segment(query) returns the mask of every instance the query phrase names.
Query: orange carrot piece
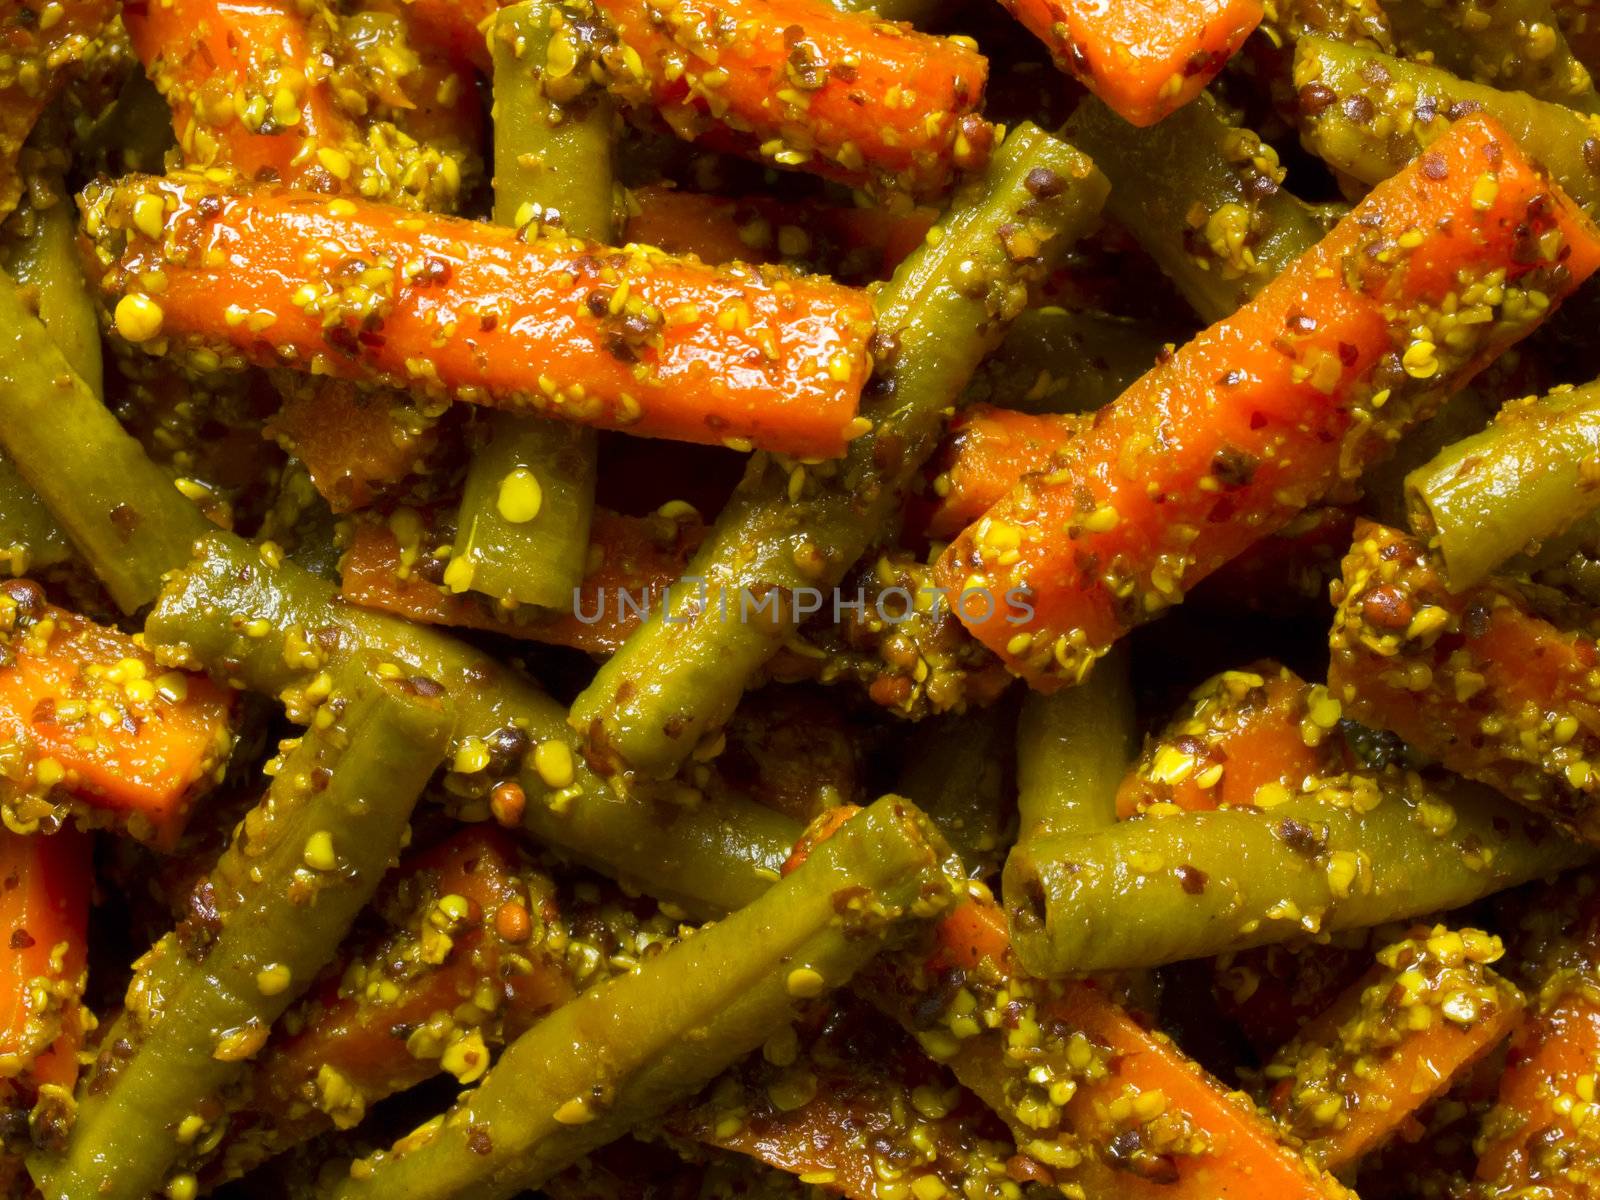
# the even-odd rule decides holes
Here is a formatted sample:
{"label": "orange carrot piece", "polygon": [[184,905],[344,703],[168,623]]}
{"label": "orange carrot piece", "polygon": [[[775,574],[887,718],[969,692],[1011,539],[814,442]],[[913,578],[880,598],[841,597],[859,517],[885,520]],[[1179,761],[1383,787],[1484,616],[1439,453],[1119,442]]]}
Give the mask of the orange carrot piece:
{"label": "orange carrot piece", "polygon": [[22,835],[0,828],[0,935],[8,949],[0,961],[0,1102],[30,1105],[39,1087],[52,1084],[70,1090],[77,1076],[76,1052],[86,1034],[86,1020],[79,1004],[87,963],[87,929],[92,882],[90,838],[69,827],[53,834]]}
{"label": "orange carrot piece", "polygon": [[1591,768],[1600,758],[1600,655],[1585,611],[1575,611],[1566,629],[1541,616],[1511,587],[1491,581],[1457,596],[1449,591],[1442,568],[1419,538],[1363,521],[1334,593],[1338,609],[1331,634],[1330,689],[1355,719],[1391,732],[1458,773],[1489,784],[1589,841],[1600,839],[1600,773]]}
{"label": "orange carrot piece", "polygon": [[691,254],[711,264],[739,261],[764,263],[783,262],[853,280],[885,279],[923,241],[938,212],[921,206],[904,215],[882,207],[856,208],[825,204],[793,205],[765,196],[729,198],[653,185],[631,192],[624,241],[650,244],[673,254]]}
{"label": "orange carrot piece", "polygon": [[[192,177],[132,177],[94,190],[87,221],[98,241],[121,333],[146,344],[158,327],[163,342],[223,358],[411,388],[426,396],[532,411],[643,436],[759,447],[800,456],[837,457],[853,434],[874,319],[864,292],[774,268],[712,267],[638,247],[615,251],[556,235],[525,242],[514,229],[342,198],[329,200],[282,188],[227,188]],[[142,280],[158,268],[167,281],[158,294],[146,295]],[[146,199],[163,201],[162,228],[156,229]]]}
{"label": "orange carrot piece", "polygon": [[356,124],[337,106],[324,60],[337,36],[329,11],[286,0],[130,0],[124,6],[124,20],[134,47],[152,81],[172,108],[174,129],[185,162],[195,167],[229,166],[248,179],[275,180],[322,192],[337,192],[351,169],[347,158],[342,173],[315,152],[320,146],[331,149],[359,142]]}
{"label": "orange carrot piece", "polygon": [[1047,691],[1078,681],[1126,630],[1182,600],[1184,591],[1358,474],[1492,358],[1537,326],[1556,303],[1600,266],[1600,232],[1525,156],[1496,123],[1476,115],[1459,123],[1404,170],[1377,186],[1336,228],[1233,315],[1202,332],[1103,409],[1055,458],[1048,473],[1030,476],[953,543],[939,562],[940,582],[956,595],[977,588],[956,610],[971,630],[1034,687]]}
{"label": "orange carrot piece", "polygon": [[856,186],[915,195],[936,195],[948,186],[958,170],[981,168],[992,146],[993,128],[979,114],[989,65],[969,39],[938,37],[861,13],[844,12],[821,0],[596,0],[618,41],[603,54],[610,87],[626,104],[657,110],[678,137],[775,165],[808,170]]}
{"label": "orange carrot piece", "polygon": [[926,528],[931,537],[950,538],[961,531],[1006,497],[1025,475],[1049,469],[1056,453],[1077,433],[1087,418],[1077,414],[1031,414],[976,403],[965,410],[950,424],[945,445],[936,461],[932,487],[935,503]]}
{"label": "orange carrot piece", "polygon": [[440,541],[428,534],[426,519],[415,514],[383,523],[361,522],[341,565],[341,594],[352,603],[401,615],[422,623],[477,628],[597,654],[612,653],[642,620],[641,608],[660,604],[668,588],[679,579],[706,530],[698,518],[630,517],[597,509],[590,531],[590,565],[569,612],[522,608],[508,612],[488,598],[471,593],[452,593],[438,582],[444,561],[430,558],[428,551]]}
{"label": "orange carrot piece", "polygon": [[1520,991],[1487,967],[1503,953],[1499,939],[1477,930],[1455,931],[1438,926],[1412,930],[1407,938],[1379,951],[1375,965],[1275,1056],[1265,1069],[1272,1111],[1284,1127],[1303,1139],[1313,1157],[1330,1170],[1348,1166],[1414,1122],[1417,1114],[1501,1043],[1520,1022],[1524,1006]]}
{"label": "orange carrot piece", "polygon": [[385,490],[418,471],[437,441],[437,423],[427,420],[402,394],[390,389],[365,389],[347,380],[308,377],[283,388],[281,408],[267,422],[262,432],[304,465],[312,483],[336,513],[368,507]]}
{"label": "orange carrot piece", "polygon": [[1075,77],[1124,118],[1136,126],[1149,126],[1193,99],[1220,70],[1263,17],[1261,0],[1123,0],[1117,3],[1092,3],[1087,0],[1000,0],[1010,14],[1045,43],[1058,69]]}
{"label": "orange carrot piece", "polygon": [[196,797],[213,783],[232,746],[230,694],[201,676],[166,670],[130,636],[45,603],[40,588],[25,579],[0,583],[0,644],[6,655],[0,670],[0,740],[16,759],[6,773],[25,795],[9,802],[22,820],[45,815],[58,788],[93,813],[112,816],[134,837],[168,848],[176,841]]}
{"label": "orange carrot piece", "polygon": [[[111,43],[104,35],[119,6],[114,0],[0,0],[0,55],[7,61],[0,87],[0,219],[10,213],[20,199],[24,184],[18,173],[18,156],[33,126],[67,81],[69,65],[95,57]],[[56,15],[48,24],[43,15],[48,8]]]}
{"label": "orange carrot piece", "polygon": [[[1105,988],[1092,981],[1043,981],[1026,977],[1012,956],[1003,911],[990,899],[971,899],[940,923],[933,955],[908,970],[904,959],[877,971],[872,978],[876,1001],[922,1030],[922,1046],[950,1066],[959,1080],[1004,1117],[1018,1140],[1017,1176],[1125,1200],[1328,1200],[1349,1195],[1285,1144],[1248,1099],[1229,1092],[1162,1034],[1144,1028]],[[984,1009],[1003,990],[1004,1020],[989,1028]],[[938,995],[950,998],[943,1011],[930,1012],[928,1000]]]}
{"label": "orange carrot piece", "polygon": [[1350,769],[1341,740],[1332,732],[1342,713],[1323,687],[1313,687],[1284,667],[1265,662],[1241,671],[1226,671],[1204,682],[1191,693],[1190,702],[1146,747],[1117,792],[1117,810],[1120,820],[1146,813],[1152,805],[1172,805],[1190,812],[1279,802],[1303,791],[1306,778]]}
{"label": "orange carrot piece", "polygon": [[[1486,1197],[1538,1196],[1542,1200],[1588,1200],[1600,1187],[1600,1156],[1594,1142],[1591,1088],[1600,1071],[1600,990],[1594,982],[1600,966],[1600,903],[1595,898],[1593,873],[1566,876],[1530,898],[1529,908],[1536,933],[1518,948],[1528,957],[1525,985],[1536,1004],[1513,1037],[1493,1108],[1485,1115],[1479,1134],[1476,1176]],[[1538,927],[1553,922],[1557,925],[1542,936]]]}
{"label": "orange carrot piece", "polygon": [[[360,1120],[368,1105],[413,1086],[451,1067],[480,1073],[491,1047],[515,1037],[576,994],[575,975],[563,947],[553,949],[538,940],[562,915],[549,877],[526,866],[512,835],[495,825],[474,825],[401,862],[376,907],[394,923],[351,951],[349,960],[330,970],[288,1014],[259,1059],[230,1120],[230,1139],[207,1171],[208,1183],[237,1176],[267,1157],[333,1126],[344,1129]],[[446,1060],[440,1057],[451,1037],[463,1039],[463,1053]]]}

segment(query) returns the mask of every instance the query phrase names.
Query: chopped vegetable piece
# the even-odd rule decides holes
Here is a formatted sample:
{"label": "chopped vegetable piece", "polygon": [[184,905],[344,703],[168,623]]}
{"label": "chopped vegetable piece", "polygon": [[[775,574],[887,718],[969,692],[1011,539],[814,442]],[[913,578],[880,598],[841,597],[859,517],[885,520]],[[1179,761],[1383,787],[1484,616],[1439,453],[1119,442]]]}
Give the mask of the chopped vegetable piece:
{"label": "chopped vegetable piece", "polygon": [[1476,929],[1453,930],[1443,925],[1414,929],[1407,938],[1379,950],[1376,964],[1275,1056],[1262,1071],[1270,1109],[1284,1126],[1303,1139],[1312,1157],[1331,1170],[1346,1167],[1388,1140],[1510,1034],[1523,1016],[1522,993],[1488,967],[1505,952],[1498,938]]}
{"label": "chopped vegetable piece", "polygon": [[1188,705],[1147,746],[1116,792],[1117,816],[1125,819],[1170,806],[1189,811],[1273,805],[1303,791],[1309,779],[1341,772],[1352,765],[1336,730],[1342,715],[1339,703],[1322,687],[1309,685],[1286,668],[1264,662],[1243,670],[1223,672],[1195,688]]}
{"label": "chopped vegetable piece", "polygon": [[1574,57],[1558,22],[1550,0],[1452,0],[1391,0],[1385,7],[1400,50],[1408,59],[1428,55],[1434,65],[1460,77],[1508,91],[1516,91],[1585,112],[1600,112],[1600,102],[1587,68]]}
{"label": "chopped vegetable piece", "polygon": [[1406,490],[1412,526],[1444,559],[1451,588],[1459,593],[1479,583],[1502,562],[1559,534],[1600,506],[1600,387],[1600,383],[1578,388],[1560,387],[1544,397],[1529,397],[1507,403],[1486,430],[1449,446],[1406,478]]}
{"label": "chopped vegetable piece", "polygon": [[942,453],[942,464],[931,485],[936,502],[928,522],[928,533],[934,538],[948,538],[962,531],[1005,497],[1024,476],[1048,470],[1057,454],[1089,421],[1078,414],[1032,414],[976,403],[953,420]]}
{"label": "chopped vegetable piece", "polygon": [[1114,822],[1119,784],[1135,755],[1137,739],[1130,656],[1121,650],[1110,655],[1084,686],[1048,697],[1031,693],[1024,700],[1016,737],[1018,844],[1064,832],[1086,832]]}
{"label": "chopped vegetable piece", "polygon": [[1118,1200],[1215,1200],[1219,1197],[1261,1195],[1280,1200],[1336,1200],[1349,1194],[1284,1143],[1247,1098],[1230,1091],[1185,1056],[1165,1035],[1144,1028],[1099,982],[1038,980],[1025,975],[1012,956],[1004,916],[994,903],[975,898],[957,908],[937,926],[937,947],[932,955],[894,957],[868,974],[872,997],[914,1030],[923,1047],[1004,1118],[1017,1140],[1021,1177]]}
{"label": "chopped vegetable piece", "polygon": [[1012,852],[1004,878],[1008,914],[1019,957],[1030,971],[1044,975],[1136,968],[1210,955],[1311,933],[1336,931],[1441,911],[1588,860],[1593,850],[1559,837],[1549,826],[1480,786],[1450,778],[1435,783],[1396,768],[1316,779],[1310,789],[1269,808],[1222,809],[1133,819],[1094,833],[1046,838]]}
{"label": "chopped vegetable piece", "polygon": [[1093,4],[1078,0],[1000,0],[1004,7],[1046,45],[1058,69],[1077,78],[1122,118],[1136,126],[1151,126],[1195,98],[1230,58],[1263,17],[1263,6],[1256,0],[1141,0],[1137,3]]}
{"label": "chopped vegetable piece", "polygon": [[1455,119],[1482,112],[1501,124],[1530,157],[1592,217],[1600,212],[1600,174],[1593,166],[1597,136],[1589,118],[1565,106],[1463,80],[1444,69],[1321,38],[1305,38],[1296,51],[1294,74],[1299,100],[1300,126],[1305,144],[1337,170],[1371,185],[1390,177],[1446,133]]}
{"label": "chopped vegetable piece", "polygon": [[[525,242],[511,229],[340,198],[331,200],[277,187],[222,187],[193,176],[171,175],[91,188],[86,221],[108,274],[103,285],[118,314],[114,327],[128,341],[190,349],[191,356],[281,366],[416,389],[422,395],[553,415],[585,424],[709,444],[735,440],[797,455],[838,456],[847,447],[866,370],[871,317],[866,296],[826,281],[796,278],[776,268],[710,268],[636,247],[614,251],[555,235]],[[161,203],[160,222],[140,226],[141,204]],[[166,285],[153,296],[141,280],[159,265]]]}
{"label": "chopped vegetable piece", "polygon": [[1123,633],[1181,600],[1185,590],[1360,472],[1491,359],[1537,326],[1555,303],[1600,267],[1600,236],[1573,204],[1538,171],[1492,121],[1476,117],[1459,122],[1417,163],[1377,188],[1314,249],[1295,261],[1237,314],[1202,333],[1130,388],[1057,456],[1049,473],[1026,477],[1010,495],[952,543],[938,563],[963,623],[1032,685],[1044,691],[1078,682]]}
{"label": "chopped vegetable piece", "polygon": [[70,812],[116,823],[138,839],[169,848],[180,834],[196,798],[218,780],[233,743],[228,694],[200,676],[164,669],[149,652],[123,633],[46,603],[41,590],[28,580],[0,583],[0,643],[5,653],[0,672],[0,742],[6,746],[4,811],[11,828],[31,828],[52,815],[63,797]]}
{"label": "chopped vegetable piece", "polygon": [[1451,593],[1441,569],[1421,541],[1387,527],[1362,522],[1334,595],[1339,606],[1330,638],[1329,690],[1355,719],[1392,732],[1459,773],[1491,785],[1588,841],[1600,839],[1600,810],[1593,798],[1600,789],[1600,703],[1594,670],[1600,657],[1593,634],[1559,626],[1538,613],[1514,588],[1491,581],[1462,594]]}
{"label": "chopped vegetable piece", "polygon": [[982,100],[989,65],[970,39],[936,37],[862,13],[845,13],[823,0],[595,0],[617,41],[603,52],[608,86],[625,103],[656,110],[677,136],[782,167],[806,169],[840,181],[886,193],[937,195],[961,172],[983,168],[995,131],[976,111]]}
{"label": "chopped vegetable piece", "polygon": [[341,38],[333,10],[317,0],[147,0],[125,6],[127,30],[152,82],[172,108],[174,129],[186,166],[237,171],[245,180],[275,182],[324,194],[346,191],[423,208],[453,208],[461,187],[462,163],[433,146],[422,146],[384,122],[368,128],[357,116],[366,98],[358,91],[352,103],[325,65]]}

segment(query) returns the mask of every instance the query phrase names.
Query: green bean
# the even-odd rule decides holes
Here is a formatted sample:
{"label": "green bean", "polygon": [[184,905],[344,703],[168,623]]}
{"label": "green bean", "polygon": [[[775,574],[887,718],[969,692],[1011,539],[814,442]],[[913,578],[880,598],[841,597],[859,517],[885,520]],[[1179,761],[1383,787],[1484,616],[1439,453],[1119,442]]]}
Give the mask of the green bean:
{"label": "green bean", "polygon": [[1370,185],[1394,174],[1447,129],[1453,118],[1482,110],[1500,122],[1533,159],[1541,163],[1569,195],[1593,217],[1600,209],[1600,139],[1589,119],[1571,109],[1527,96],[1465,81],[1441,69],[1318,38],[1306,38],[1297,49],[1294,75],[1300,101],[1302,141],[1334,168]]}
{"label": "green bean", "polygon": [[968,395],[996,406],[1034,413],[1092,412],[1110,402],[1155,364],[1167,344],[1181,341],[1186,335],[1182,330],[1164,330],[1143,322],[1099,313],[1044,306],[1025,311],[1016,319],[999,348],[984,361],[974,376]]}
{"label": "green bean", "polygon": [[1094,159],[1112,183],[1106,213],[1138,240],[1194,309],[1209,324],[1230,315],[1286,265],[1322,238],[1323,228],[1309,207],[1281,187],[1284,173],[1273,150],[1251,131],[1230,123],[1210,95],[1204,94],[1152,128],[1134,129],[1097,99],[1084,100],[1062,131]]}
{"label": "green bean", "polygon": [[[499,11],[490,40],[494,66],[495,220],[506,225],[556,225],[572,236],[608,244],[613,239],[615,200],[612,172],[613,109],[607,96],[589,77],[589,37],[597,17],[584,0],[529,0]],[[475,590],[513,604],[568,606],[586,565],[597,472],[595,431],[572,423],[500,412],[489,419],[487,437],[472,458],[465,483],[447,583],[456,591]],[[558,47],[565,70],[551,74],[547,61]]]}
{"label": "green bean", "polygon": [[23,207],[14,214],[7,225],[19,233],[0,256],[0,267],[7,271],[33,302],[36,313],[73,372],[98,396],[102,393],[102,355],[98,315],[85,280],[77,248],[75,210],[70,199],[64,195],[44,208]]}
{"label": "green bean", "polygon": [[131,613],[155,598],[163,574],[187,561],[193,542],[213,526],[180,493],[74,371],[41,322],[30,311],[10,276],[0,271],[0,443],[32,490],[40,497],[120,608]]}
{"label": "green bean", "polygon": [[1138,750],[1128,651],[1120,646],[1105,657],[1084,684],[1049,695],[1031,692],[1024,702],[1017,730],[1016,748],[1019,824],[1018,845],[1061,834],[1087,833],[1116,823],[1116,793]]}
{"label": "green bean", "polygon": [[[101,389],[101,348],[97,316],[84,284],[75,245],[75,229],[70,201],[63,197],[42,210],[25,204],[9,217],[6,231],[15,235],[0,254],[0,267],[9,272],[36,308],[39,318],[70,366],[98,396]],[[59,564],[71,557],[70,543],[43,501],[31,490],[12,461],[0,453],[0,558],[7,559],[14,574]]]}
{"label": "green bean", "polygon": [[259,550],[232,535],[216,532],[198,545],[193,563],[175,575],[146,620],[147,641],[224,679],[287,702],[291,718],[308,720],[305,692],[318,688],[323,671],[336,671],[364,647],[443,685],[454,698],[457,720],[448,787],[486,811],[494,787],[514,786],[524,801],[522,824],[534,837],[665,900],[707,915],[737,909],[771,884],[801,829],[796,822],[753,802],[704,802],[696,793],[619,798],[579,754],[563,708],[506,665],[455,639],[396,617],[338,601],[334,587],[265,547]]}
{"label": "green bean", "polygon": [[1214,955],[1311,933],[1363,927],[1456,907],[1491,893],[1586,862],[1594,854],[1485,787],[1455,779],[1436,786],[1396,773],[1324,781],[1320,789],[1268,809],[1228,809],[1128,820],[1098,832],[1041,839],[1012,851],[1003,881],[1014,946],[1029,973],[1050,975],[1143,967]]}
{"label": "green bean", "polygon": [[449,726],[445,709],[418,681],[385,681],[376,663],[361,660],[342,678],[308,733],[268,770],[275,776],[262,801],[244,817],[215,867],[195,892],[187,917],[140,961],[123,1010],[102,1044],[106,1049],[80,1091],[76,1116],[62,1154],[30,1156],[28,1167],[46,1200],[140,1200],[175,1182],[167,1176],[189,1148],[206,1144],[216,1093],[244,1071],[276,1020],[329,960],[402,848],[413,806],[442,756]]}
{"label": "green bean", "polygon": [[330,1194],[338,1200],[401,1195],[413,1200],[496,1200],[536,1186],[555,1172],[692,1094],[727,1067],[793,1022],[800,1002],[842,984],[878,952],[903,918],[937,916],[954,893],[939,864],[943,853],[921,814],[905,801],[889,796],[859,813],[810,851],[804,863],[758,901],[667,949],[637,970],[583,994],[514,1042],[480,1084],[446,1113],[407,1136],[392,1149],[359,1162]]}
{"label": "green bean", "polygon": [[1384,6],[1401,53],[1408,59],[1430,54],[1434,65],[1462,78],[1508,91],[1522,91],[1536,98],[1590,113],[1600,111],[1600,102],[1587,69],[1574,57],[1548,0],[1391,0]]}
{"label": "green bean", "polygon": [[1016,738],[1017,706],[1006,698],[992,704],[961,714],[951,714],[919,720],[908,740],[896,788],[921,808],[967,864],[985,876],[997,871],[1014,822],[1015,779],[1008,753]]}
{"label": "green bean", "polygon": [[1406,478],[1412,527],[1443,555],[1452,591],[1462,591],[1476,584],[1507,559],[1562,532],[1600,506],[1600,480],[1595,473],[1600,460],[1600,382],[1579,388],[1561,387],[1541,398],[1530,397],[1509,403],[1484,431],[1452,444]]}
{"label": "green bean", "polygon": [[574,703],[571,720],[587,737],[589,753],[614,771],[668,777],[696,745],[729,717],[749,681],[799,624],[799,591],[832,589],[897,513],[904,491],[935,445],[943,423],[978,364],[1026,304],[1028,285],[1090,225],[1104,199],[1107,183],[1086,157],[1056,138],[1025,122],[1010,133],[985,172],[958,195],[936,233],[905,261],[877,296],[876,372],[862,414],[867,427],[841,460],[809,466],[758,454],[685,574],[703,593],[657,609],[627,640]]}

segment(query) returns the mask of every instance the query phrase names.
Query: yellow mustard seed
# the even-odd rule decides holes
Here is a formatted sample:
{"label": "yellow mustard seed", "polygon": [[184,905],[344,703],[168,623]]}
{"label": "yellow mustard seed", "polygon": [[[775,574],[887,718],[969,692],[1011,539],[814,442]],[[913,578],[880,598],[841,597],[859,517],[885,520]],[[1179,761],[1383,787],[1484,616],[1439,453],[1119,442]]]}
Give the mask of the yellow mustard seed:
{"label": "yellow mustard seed", "polygon": [[292,981],[292,971],[287,965],[280,963],[273,963],[259,971],[256,976],[257,990],[264,996],[276,996],[285,991]]}
{"label": "yellow mustard seed", "polygon": [[813,998],[822,994],[826,982],[822,974],[812,968],[800,967],[789,972],[786,981],[786,989],[792,997],[804,999]]}
{"label": "yellow mustard seed", "polygon": [[570,786],[575,776],[575,765],[571,749],[563,742],[555,738],[539,743],[534,752],[534,765],[542,781],[550,788],[558,789]]}
{"label": "yellow mustard seed", "polygon": [[118,302],[114,311],[114,326],[117,333],[129,342],[142,343],[157,337],[161,331],[164,319],[163,310],[155,301],[142,294],[133,293],[123,296]]}
{"label": "yellow mustard seed", "polygon": [[328,831],[320,830],[311,834],[304,847],[303,860],[308,867],[318,871],[332,871],[338,868],[338,861],[332,837]]}
{"label": "yellow mustard seed", "polygon": [[526,467],[518,466],[508,473],[501,479],[497,494],[496,506],[501,517],[512,524],[526,523],[536,519],[542,507],[542,488],[535,474]]}

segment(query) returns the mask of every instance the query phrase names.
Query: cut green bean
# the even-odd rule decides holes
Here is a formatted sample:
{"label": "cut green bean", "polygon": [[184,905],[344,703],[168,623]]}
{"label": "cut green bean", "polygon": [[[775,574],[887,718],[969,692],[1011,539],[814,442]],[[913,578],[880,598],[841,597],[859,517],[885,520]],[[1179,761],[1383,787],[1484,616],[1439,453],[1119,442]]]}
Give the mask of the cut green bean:
{"label": "cut green bean", "polygon": [[1549,0],[1389,0],[1385,7],[1400,53],[1411,59],[1428,53],[1434,65],[1464,79],[1592,113],[1600,110],[1600,102],[1588,71],[1571,52]]}
{"label": "cut green bean", "polygon": [[1476,584],[1506,560],[1566,530],[1600,506],[1600,382],[1579,388],[1561,387],[1541,398],[1529,397],[1509,403],[1485,430],[1450,446],[1406,478],[1412,528],[1443,555],[1452,591],[1461,591]]}
{"label": "cut green bean", "polygon": [[919,805],[971,868],[986,876],[997,871],[1015,821],[1016,782],[1009,753],[1017,734],[1017,704],[1005,697],[995,703],[961,714],[952,714],[920,720],[909,737],[896,789]]}
{"label": "cut green bean", "polygon": [[331,1193],[335,1200],[404,1196],[411,1200],[498,1200],[537,1185],[560,1169],[691,1095],[720,1072],[793,1022],[801,1003],[841,985],[876,954],[905,917],[935,917],[949,905],[954,891],[941,870],[942,851],[922,816],[907,802],[890,796],[863,810],[811,851],[802,865],[750,906],[674,945],[633,972],[594,989],[559,1010],[512,1044],[482,1082],[447,1113],[414,1131],[391,1149],[359,1162]]}
{"label": "cut green bean", "polygon": [[1319,790],[1267,809],[1228,809],[1128,820],[1098,832],[1041,839],[1013,851],[1006,866],[1004,888],[1014,945],[1028,972],[1045,976],[1144,967],[1209,956],[1308,934],[1368,926],[1458,907],[1481,897],[1589,861],[1595,851],[1561,837],[1552,827],[1485,787],[1456,779],[1434,787],[1412,774],[1327,780]]}
{"label": "cut green bean", "polygon": [[[493,62],[494,116],[494,221],[507,225],[556,225],[573,237],[609,244],[614,232],[617,202],[613,181],[614,109],[605,92],[593,82],[589,68],[597,13],[585,0],[528,0],[499,10],[489,41]],[[558,58],[561,69],[552,73],[550,63]]]}
{"label": "cut green bean", "polygon": [[183,1173],[170,1174],[189,1148],[207,1143],[216,1093],[244,1071],[276,1020],[329,960],[402,848],[413,806],[443,755],[449,724],[436,690],[384,679],[374,663],[361,660],[327,700],[310,732],[273,765],[274,779],[261,803],[245,816],[216,866],[196,891],[187,918],[141,959],[121,1015],[106,1036],[104,1052],[83,1084],[69,1138],[60,1156],[36,1154],[27,1163],[45,1200],[135,1200],[185,1187]]}
{"label": "cut green bean", "polygon": [[1462,80],[1446,70],[1319,38],[1306,38],[1296,51],[1294,76],[1299,95],[1302,140],[1332,167],[1370,185],[1392,176],[1447,129],[1454,118],[1482,110],[1499,121],[1532,158],[1542,164],[1567,193],[1593,217],[1600,211],[1600,140],[1588,118],[1564,106]]}
{"label": "cut green bean", "polygon": [[[495,220],[502,224],[556,226],[572,236],[606,244],[613,240],[615,201],[612,167],[614,114],[608,96],[592,81],[589,66],[596,15],[582,0],[527,0],[499,11],[490,38],[494,75]],[[489,417],[487,437],[474,455],[465,482],[447,583],[455,591],[475,590],[512,604],[568,608],[585,570],[597,472],[595,431],[571,423],[506,412]],[[549,70],[558,55],[562,71]]]}
{"label": "cut green bean", "polygon": [[[64,196],[46,208],[20,207],[7,222],[7,232],[15,235],[0,254],[0,267],[12,274],[70,367],[97,396],[101,391],[101,346],[97,317],[84,282],[76,251],[73,206]],[[13,575],[56,565],[71,557],[71,544],[43,501],[29,487],[12,461],[0,452],[0,559],[7,562]]]}
{"label": "cut green bean", "polygon": [[86,283],[77,246],[76,209],[65,194],[45,208],[21,207],[10,219],[7,228],[20,234],[4,250],[0,263],[30,299],[38,316],[73,372],[98,396],[102,393],[102,351],[98,315]]}
{"label": "cut green bean", "polygon": [[184,498],[76,373],[8,275],[0,271],[0,442],[27,484],[45,504],[121,609],[131,613],[154,600],[164,574],[187,561],[194,542],[212,528],[197,508]]}
{"label": "cut green bean", "polygon": [[1187,332],[1100,313],[1045,306],[1023,312],[1011,327],[1000,347],[981,364],[969,390],[970,397],[1004,408],[1040,414],[1094,411],[1111,401],[1154,365],[1167,344],[1184,340]]}
{"label": "cut green bean", "polygon": [[1319,241],[1325,231],[1312,210],[1282,187],[1283,173],[1275,152],[1250,130],[1230,123],[1208,93],[1152,127],[1134,129],[1097,99],[1083,101],[1062,131],[1093,158],[1112,184],[1106,213],[1137,239],[1196,311],[1209,324],[1230,315],[1295,258]]}
{"label": "cut green bean", "polygon": [[1026,304],[1028,287],[1093,221],[1106,195],[1107,183],[1084,154],[1026,122],[1010,133],[984,173],[959,194],[936,232],[904,262],[877,296],[876,373],[867,390],[861,433],[842,460],[812,466],[758,454],[686,573],[686,595],[658,607],[603,667],[573,705],[571,720],[586,738],[588,753],[614,773],[666,777],[733,712],[749,681],[799,624],[802,595],[826,593],[883,532],[974,370]]}
{"label": "cut green bean", "polygon": [[1138,746],[1128,652],[1123,644],[1104,657],[1084,684],[1052,694],[1030,693],[1024,702],[1017,730],[1016,749],[1019,824],[1018,845],[1061,834],[1088,833],[1116,823],[1116,791],[1133,762]]}
{"label": "cut green bean", "polygon": [[276,554],[217,531],[198,545],[194,562],[176,575],[146,620],[147,643],[251,690],[285,699],[292,718],[308,720],[307,692],[365,648],[440,683],[454,699],[457,723],[447,783],[454,794],[473,800],[487,816],[490,792],[498,785],[515,785],[525,800],[522,825],[538,839],[657,897],[708,915],[736,909],[769,887],[801,830],[795,821],[752,801],[703,801],[697,794],[619,798],[578,752],[563,708],[506,665],[451,637],[384,613],[340,602],[335,587]]}

